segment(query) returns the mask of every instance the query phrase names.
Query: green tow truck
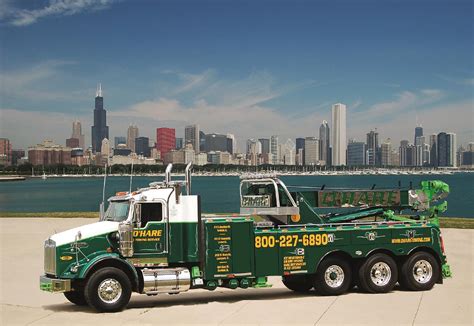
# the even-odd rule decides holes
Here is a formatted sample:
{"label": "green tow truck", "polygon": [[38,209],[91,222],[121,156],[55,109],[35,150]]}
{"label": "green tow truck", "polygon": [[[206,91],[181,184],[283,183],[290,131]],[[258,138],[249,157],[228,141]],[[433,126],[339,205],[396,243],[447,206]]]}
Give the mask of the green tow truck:
{"label": "green tow truck", "polygon": [[[267,283],[267,276],[281,276],[284,285],[295,292],[304,292],[314,289],[321,295],[340,295],[357,285],[364,292],[382,293],[391,291],[398,282],[404,288],[417,291],[428,290],[450,276],[437,215],[446,210],[445,198],[449,191],[449,186],[440,181],[422,181],[420,189],[331,189],[324,187],[287,187],[276,175],[245,175],[240,178],[240,213],[235,215],[201,215],[200,196],[191,194],[191,163],[186,167],[185,180],[171,180],[172,164],[167,167],[164,181],[151,183],[149,187],[132,192],[119,193],[109,199],[108,209],[98,222],[51,235],[44,243],[44,275],[40,276],[40,289],[46,291],[63,293],[70,302],[79,305],[88,305],[98,311],[118,311],[127,306],[132,292],[150,295],[179,293],[194,289],[214,290],[218,287],[237,288],[262,288],[272,286]],[[321,214],[316,211],[330,208],[344,210],[338,213]],[[394,214],[404,210],[416,212],[409,218]]]}

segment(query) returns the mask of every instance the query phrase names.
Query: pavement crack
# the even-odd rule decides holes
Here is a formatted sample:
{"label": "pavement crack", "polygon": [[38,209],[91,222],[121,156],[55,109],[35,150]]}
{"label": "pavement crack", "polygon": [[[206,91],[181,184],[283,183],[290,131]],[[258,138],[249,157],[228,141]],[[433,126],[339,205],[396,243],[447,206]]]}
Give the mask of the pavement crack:
{"label": "pavement crack", "polygon": [[413,319],[412,324],[413,326],[415,323],[415,321],[417,317],[421,304],[424,294],[424,292],[422,292],[420,298],[416,312]]}
{"label": "pavement crack", "polygon": [[337,295],[336,297],[327,308],[314,324],[315,325],[317,325],[319,322],[329,310],[334,304],[338,299],[339,298]]}
{"label": "pavement crack", "polygon": [[227,319],[240,312],[243,308],[247,306],[250,302],[247,302],[244,304],[235,311],[230,314],[221,320],[218,324],[218,325],[222,325],[226,319]]}
{"label": "pavement crack", "polygon": [[37,322],[50,316],[55,312],[52,312],[48,314],[37,319],[30,322],[24,325],[32,325],[32,324]]}

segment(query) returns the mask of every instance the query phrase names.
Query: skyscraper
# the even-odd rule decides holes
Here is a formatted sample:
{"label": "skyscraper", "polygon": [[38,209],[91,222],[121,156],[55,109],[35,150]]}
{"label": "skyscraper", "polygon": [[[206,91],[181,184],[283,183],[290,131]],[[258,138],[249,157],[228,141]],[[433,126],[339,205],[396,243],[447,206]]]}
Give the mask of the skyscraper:
{"label": "skyscraper", "polygon": [[163,159],[167,153],[174,149],[176,145],[175,133],[175,129],[173,128],[157,128],[156,133],[156,148],[159,152],[160,150],[161,158]]}
{"label": "skyscraper", "polygon": [[136,152],[135,143],[136,138],[139,136],[139,131],[137,126],[135,125],[131,125],[128,127],[127,134],[127,147],[133,151],[131,152]]}
{"label": "skyscraper", "polygon": [[452,167],[456,167],[457,166],[456,153],[457,147],[456,134],[454,133],[447,133],[449,147],[448,152],[448,165]]}
{"label": "skyscraper", "polygon": [[95,100],[94,119],[94,124],[92,127],[92,149],[94,153],[101,151],[102,140],[105,138],[109,139],[109,128],[106,123],[106,110],[104,109],[102,91],[100,83],[97,88]]}
{"label": "skyscraper", "polygon": [[190,144],[192,145],[196,155],[200,152],[200,129],[198,124],[193,124],[195,125],[189,125],[185,127],[185,141],[184,146],[188,145],[186,144]]}
{"label": "skyscraper", "polygon": [[366,146],[364,142],[358,142],[352,139],[351,141],[350,139],[347,148],[347,165],[350,166],[361,166],[366,164]]}
{"label": "skyscraper", "polygon": [[278,136],[276,135],[272,135],[270,141],[270,151],[272,155],[273,159],[273,160],[272,164],[276,164],[274,165],[280,164],[279,160],[280,156],[279,149],[279,145]]}
{"label": "skyscraper", "polygon": [[304,159],[305,165],[317,165],[319,162],[319,141],[317,138],[313,137],[306,137],[305,140],[304,155]]}
{"label": "skyscraper", "polygon": [[378,133],[376,129],[375,130],[371,130],[367,135],[367,165],[373,165],[371,166],[379,165],[378,155],[379,151]]}
{"label": "skyscraper", "polygon": [[237,152],[237,146],[235,136],[232,134],[227,134],[227,152],[231,154],[233,154]]}
{"label": "skyscraper", "polygon": [[416,127],[415,128],[414,143],[416,146],[416,141],[417,137],[419,137],[423,136],[423,129],[421,125],[420,125]]}
{"label": "skyscraper", "polygon": [[75,138],[78,139],[79,143],[79,147],[80,147],[83,149],[85,149],[85,143],[84,136],[82,133],[81,121],[75,120],[72,125],[72,134],[71,138]]}
{"label": "skyscraper", "polygon": [[328,123],[325,119],[323,121],[319,129],[319,145],[320,161],[324,161],[323,165],[330,165],[331,158],[330,157],[330,131]]}
{"label": "skyscraper", "polygon": [[381,165],[384,166],[388,166],[392,165],[391,158],[392,151],[391,146],[391,141],[389,137],[385,142],[381,144],[381,150],[380,148],[381,158]]}
{"label": "skyscraper", "polygon": [[341,103],[337,103],[332,106],[332,137],[331,141],[332,145],[332,165],[337,166],[346,165],[346,105]]}
{"label": "skyscraper", "polygon": [[270,153],[270,140],[265,138],[262,138],[258,139],[261,144],[261,154],[265,155]]}
{"label": "skyscraper", "polygon": [[150,157],[151,153],[149,145],[149,138],[147,137],[137,137],[135,140],[135,151],[137,155],[142,155],[146,157]]}
{"label": "skyscraper", "polygon": [[430,165],[436,167],[438,163],[437,154],[437,135],[435,134],[431,134],[429,139],[430,153]]}
{"label": "skyscraper", "polygon": [[444,132],[440,132],[437,136],[437,154],[438,158],[437,162],[437,166],[441,167],[445,167],[448,166],[449,141],[448,140],[447,134]]}
{"label": "skyscraper", "polygon": [[118,136],[114,137],[114,147],[117,148],[119,144],[125,144],[127,143],[126,138],[127,137],[121,136]]}
{"label": "skyscraper", "polygon": [[300,137],[298,138],[296,138],[296,145],[295,152],[296,160],[297,165],[304,165],[304,153],[305,139]]}

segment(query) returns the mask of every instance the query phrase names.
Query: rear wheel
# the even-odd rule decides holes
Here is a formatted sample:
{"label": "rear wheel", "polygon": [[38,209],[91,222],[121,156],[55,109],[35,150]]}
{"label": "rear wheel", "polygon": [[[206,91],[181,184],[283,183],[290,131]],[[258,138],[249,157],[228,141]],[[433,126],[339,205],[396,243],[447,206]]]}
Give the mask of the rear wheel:
{"label": "rear wheel", "polygon": [[322,295],[339,295],[348,291],[351,285],[351,266],[346,260],[336,257],[331,257],[322,261],[319,266],[316,274],[314,277],[314,285],[316,292]]}
{"label": "rear wheel", "polygon": [[309,275],[290,275],[286,276],[283,276],[282,279],[283,284],[289,289],[296,292],[307,292],[312,289],[313,286]]}
{"label": "rear wheel", "polygon": [[92,307],[99,311],[108,312],[120,311],[128,304],[131,294],[131,283],[127,275],[122,270],[111,267],[106,267],[95,272],[87,281],[84,293],[87,303]]}
{"label": "rear wheel", "polygon": [[401,271],[400,283],[403,288],[414,291],[423,291],[431,289],[439,278],[439,265],[436,259],[431,254],[424,252],[416,252],[407,259],[402,266]]}
{"label": "rear wheel", "polygon": [[72,303],[80,306],[84,306],[88,304],[87,303],[85,299],[84,292],[80,290],[73,290],[75,291],[64,292],[64,296]]}
{"label": "rear wheel", "polygon": [[385,293],[391,291],[394,287],[398,278],[398,272],[396,263],[391,257],[385,254],[379,253],[371,256],[364,261],[359,269],[359,284],[361,289],[366,292],[375,293]]}

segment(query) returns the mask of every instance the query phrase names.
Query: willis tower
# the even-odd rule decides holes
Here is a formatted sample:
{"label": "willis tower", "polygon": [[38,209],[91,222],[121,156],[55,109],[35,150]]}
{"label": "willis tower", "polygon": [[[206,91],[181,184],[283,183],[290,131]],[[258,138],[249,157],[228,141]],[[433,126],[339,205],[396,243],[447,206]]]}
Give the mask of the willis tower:
{"label": "willis tower", "polygon": [[92,127],[92,149],[94,153],[101,151],[101,146],[103,138],[109,138],[109,128],[106,124],[106,111],[103,106],[103,98],[102,93],[101,84],[99,84],[96,93],[95,101],[94,118],[94,124]]}

